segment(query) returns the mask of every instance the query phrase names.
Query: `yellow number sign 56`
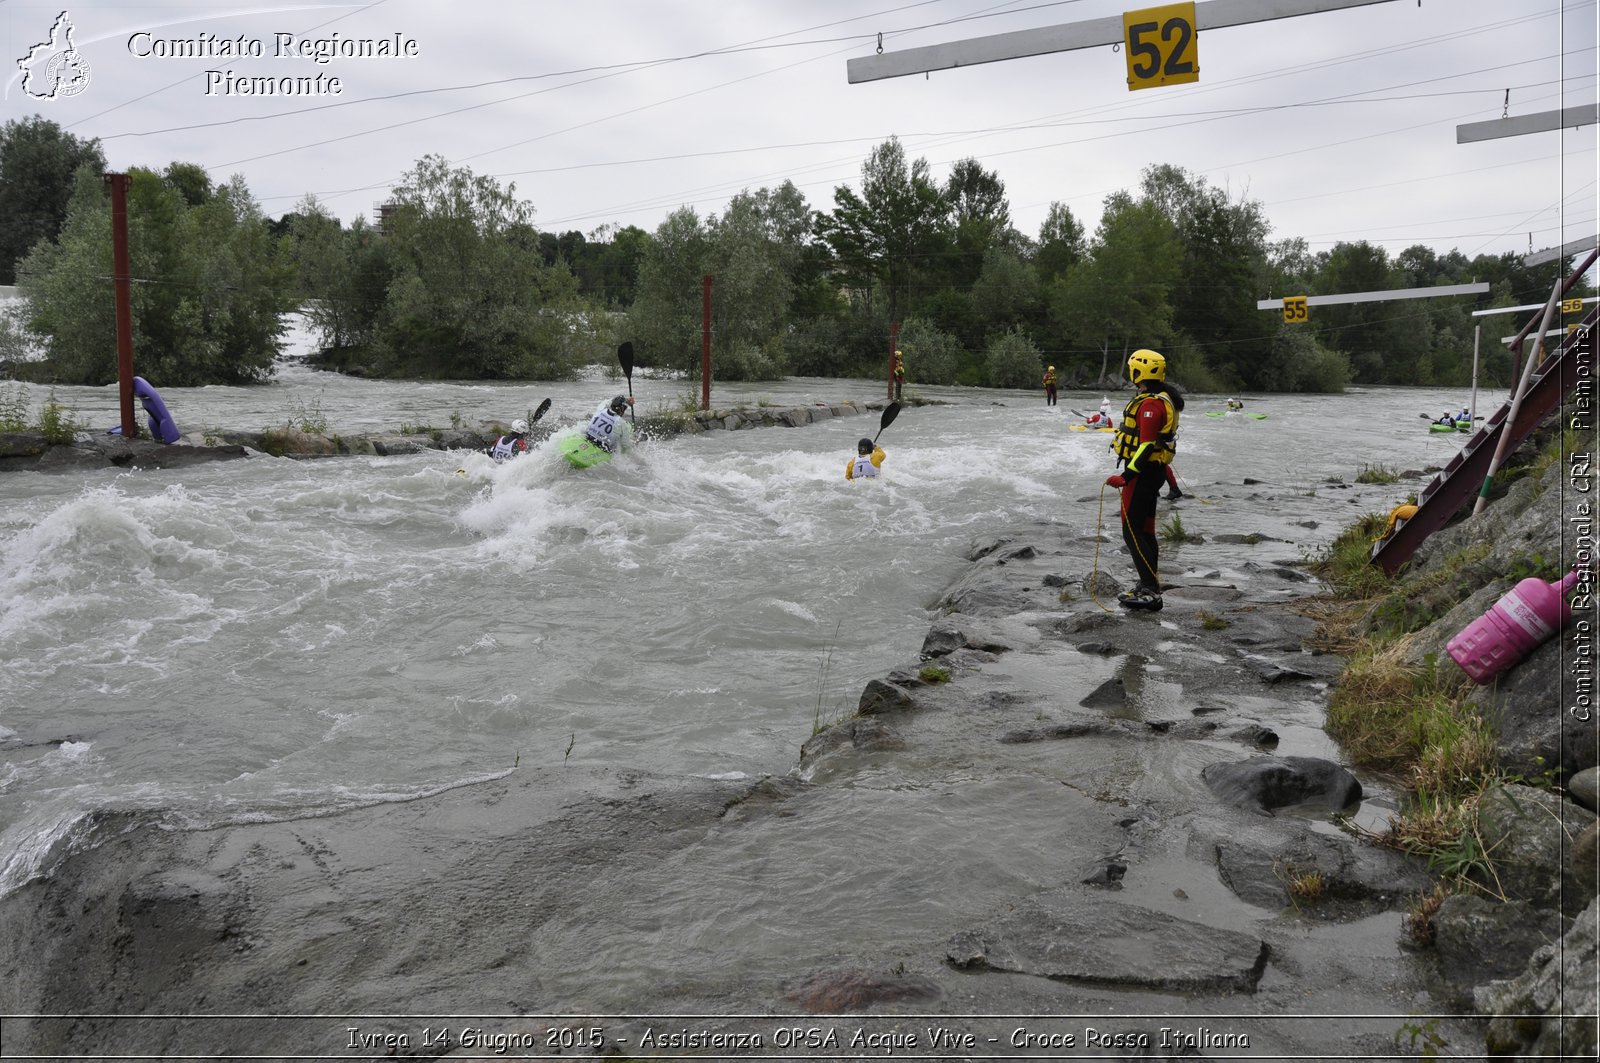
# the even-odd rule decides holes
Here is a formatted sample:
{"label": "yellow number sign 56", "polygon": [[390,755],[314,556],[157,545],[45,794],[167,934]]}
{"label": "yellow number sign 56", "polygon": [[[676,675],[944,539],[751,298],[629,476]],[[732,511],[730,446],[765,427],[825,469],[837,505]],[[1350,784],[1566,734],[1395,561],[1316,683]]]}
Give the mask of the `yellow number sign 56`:
{"label": "yellow number sign 56", "polygon": [[1124,47],[1130,91],[1151,87],[1198,82],[1198,44],[1195,26],[1195,3],[1188,2],[1124,12]]}

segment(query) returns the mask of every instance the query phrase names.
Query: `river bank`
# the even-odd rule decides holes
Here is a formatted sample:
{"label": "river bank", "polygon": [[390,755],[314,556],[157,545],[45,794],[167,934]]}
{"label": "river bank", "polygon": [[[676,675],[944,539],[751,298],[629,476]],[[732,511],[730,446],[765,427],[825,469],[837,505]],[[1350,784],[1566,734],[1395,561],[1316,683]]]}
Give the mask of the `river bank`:
{"label": "river bank", "polygon": [[[339,456],[390,456],[452,450],[485,451],[510,428],[497,422],[471,427],[404,426],[396,431],[347,434],[327,432],[325,425],[292,424],[258,431],[211,429],[187,433],[170,446],[144,436],[131,440],[118,435],[80,432],[69,442],[59,442],[40,431],[0,432],[0,470],[59,472],[107,466],[165,469],[248,457],[252,452],[292,458],[317,458]],[[883,410],[886,402],[819,402],[802,406],[760,405],[650,413],[636,421],[641,434],[659,437],[764,427],[801,427],[833,419]],[[535,444],[578,422],[563,424],[553,421],[532,425],[528,438]],[[908,400],[907,405],[924,405],[920,400]]]}

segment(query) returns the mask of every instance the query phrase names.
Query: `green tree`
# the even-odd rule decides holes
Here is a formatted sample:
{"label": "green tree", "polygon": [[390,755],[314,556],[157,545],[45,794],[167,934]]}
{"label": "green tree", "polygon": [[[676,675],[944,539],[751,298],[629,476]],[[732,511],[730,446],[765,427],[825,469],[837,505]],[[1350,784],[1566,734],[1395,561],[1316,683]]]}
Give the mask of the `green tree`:
{"label": "green tree", "polygon": [[1186,347],[1189,362],[1210,367],[1231,385],[1260,388],[1272,386],[1262,369],[1269,363],[1271,339],[1277,327],[1273,319],[1254,305],[1269,275],[1266,239],[1269,228],[1259,202],[1229,199],[1226,192],[1176,166],[1163,165],[1146,168],[1141,187],[1143,197],[1172,220],[1181,251],[1181,268],[1171,293],[1173,330]]}
{"label": "green tree", "polygon": [[83,141],[62,129],[57,123],[36,116],[10,121],[0,127],[0,285],[16,284],[16,266],[40,240],[54,240],[66,219],[68,208],[76,187],[74,175],[86,165],[98,180],[107,165],[98,140]]}
{"label": "green tree", "polygon": [[1070,208],[1059,202],[1052,202],[1040,231],[1035,263],[1040,281],[1045,284],[1055,281],[1084,258],[1086,251],[1086,235],[1083,225],[1073,215]]}
{"label": "green tree", "polygon": [[908,164],[902,145],[893,138],[874,148],[863,165],[860,195],[843,184],[835,189],[835,211],[817,217],[817,234],[831,250],[842,283],[868,294],[878,287],[887,297],[889,321],[896,321],[906,304],[911,277],[922,256],[940,248],[946,235],[948,211],[944,195],[931,178],[929,165],[924,158]]}
{"label": "green tree", "polygon": [[[1312,323],[1320,342],[1332,348],[1346,352],[1351,364],[1353,379],[1360,383],[1385,383],[1388,330],[1386,324],[1395,304],[1386,302],[1366,302],[1319,307],[1316,321]],[[1337,243],[1320,266],[1315,294],[1347,294],[1389,289],[1390,265],[1385,248],[1363,241]]]}
{"label": "green tree", "polygon": [[289,217],[287,252],[295,272],[297,290],[305,297],[301,310],[318,337],[322,363],[337,366],[368,360],[378,318],[384,305],[391,276],[388,260],[388,244],[371,229],[364,216],[359,216],[347,231],[315,197],[308,196]]}
{"label": "green tree", "polygon": [[984,336],[1014,328],[1030,328],[1042,317],[1043,302],[1034,268],[1015,254],[1000,247],[993,247],[984,255],[983,268],[969,296],[975,328]]}
{"label": "green tree", "polygon": [[385,374],[475,379],[562,378],[578,364],[599,359],[610,343],[610,329],[601,316],[593,314],[578,296],[577,282],[564,260],[551,266],[542,262],[532,205],[516,197],[515,189],[429,154],[418,161],[395,190],[385,218],[384,234],[392,276],[372,338],[379,371]]}
{"label": "green tree", "polygon": [[958,383],[961,374],[968,361],[966,350],[956,337],[939,329],[928,319],[913,317],[903,323],[899,335],[900,347],[914,363],[917,380],[930,385],[953,385]]}
{"label": "green tree", "polygon": [[1149,201],[1136,201],[1124,191],[1109,196],[1087,258],[1071,269],[1056,285],[1051,298],[1051,314],[1058,327],[1079,346],[1092,349],[1100,355],[1097,380],[1113,375],[1112,355],[1143,347],[1161,348],[1172,335],[1172,309],[1169,296],[1179,280],[1180,250],[1175,228],[1165,213]]}
{"label": "green tree", "polygon": [[641,260],[637,295],[628,315],[628,328],[635,341],[638,364],[669,367],[698,375],[701,345],[703,277],[709,272],[710,243],[705,225],[693,208],[685,206],[669,214],[657,229]]}
{"label": "green tree", "polygon": [[1009,205],[1003,182],[995,172],[985,170],[977,160],[969,157],[956,162],[944,188],[944,198],[953,224],[954,256],[951,268],[939,271],[947,280],[959,287],[968,287],[976,281],[988,260],[990,252],[1013,246]]}
{"label": "green tree", "polygon": [[1037,387],[1042,376],[1044,363],[1036,346],[1020,329],[1014,329],[998,336],[989,344],[985,359],[985,384],[990,387],[1023,389]]}
{"label": "green tree", "polygon": [[[159,385],[247,384],[270,378],[279,348],[283,314],[294,307],[289,267],[269,233],[267,222],[239,176],[217,189],[202,206],[192,207],[178,190],[153,171],[131,170],[128,210],[130,268],[135,279],[131,294],[135,370]],[[95,385],[117,379],[109,200],[100,177],[87,167],[80,170],[58,241],[39,244],[19,267],[19,284],[30,306],[32,329],[43,336],[52,374],[63,382]]]}

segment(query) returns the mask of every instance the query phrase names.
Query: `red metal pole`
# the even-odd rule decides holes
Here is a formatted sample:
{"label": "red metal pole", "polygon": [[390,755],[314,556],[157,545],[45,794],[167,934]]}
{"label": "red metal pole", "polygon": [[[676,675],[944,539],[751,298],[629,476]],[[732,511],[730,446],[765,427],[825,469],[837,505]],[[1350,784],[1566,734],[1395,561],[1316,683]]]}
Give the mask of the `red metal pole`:
{"label": "red metal pole", "polygon": [[134,412],[130,274],[127,221],[127,195],[130,179],[127,174],[104,174],[104,181],[110,186],[112,202],[113,270],[121,424],[122,436],[127,439],[137,438],[138,430]]}
{"label": "red metal pole", "polygon": [[896,353],[898,349],[898,322],[891,322],[889,367],[887,399],[893,400],[895,396],[895,382]]}
{"label": "red metal pole", "polygon": [[711,356],[711,320],[713,275],[704,275],[703,282],[702,365],[702,397],[701,410],[710,411]]}

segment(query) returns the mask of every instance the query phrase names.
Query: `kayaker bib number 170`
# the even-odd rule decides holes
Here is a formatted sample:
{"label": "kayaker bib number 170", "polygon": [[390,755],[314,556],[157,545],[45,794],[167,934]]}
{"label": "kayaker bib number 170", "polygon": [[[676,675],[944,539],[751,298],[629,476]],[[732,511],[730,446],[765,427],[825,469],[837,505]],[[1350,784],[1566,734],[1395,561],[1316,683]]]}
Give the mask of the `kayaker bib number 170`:
{"label": "kayaker bib number 170", "polygon": [[1288,323],[1301,322],[1308,320],[1308,296],[1294,296],[1283,298],[1283,320]]}
{"label": "kayaker bib number 170", "polygon": [[1195,26],[1195,3],[1189,2],[1124,12],[1124,47],[1130,91],[1153,87],[1198,82],[1198,44]]}

